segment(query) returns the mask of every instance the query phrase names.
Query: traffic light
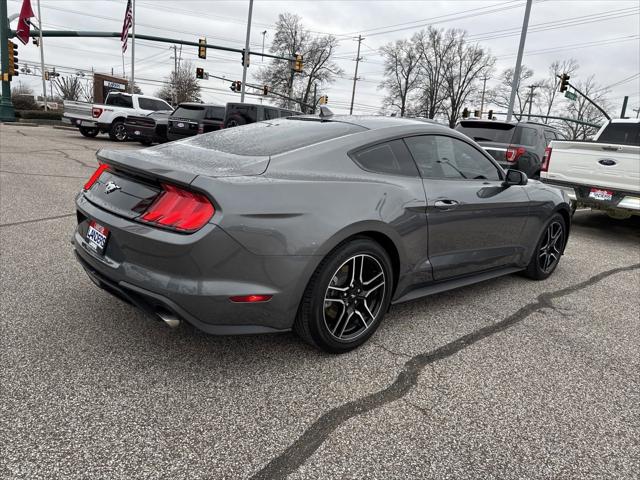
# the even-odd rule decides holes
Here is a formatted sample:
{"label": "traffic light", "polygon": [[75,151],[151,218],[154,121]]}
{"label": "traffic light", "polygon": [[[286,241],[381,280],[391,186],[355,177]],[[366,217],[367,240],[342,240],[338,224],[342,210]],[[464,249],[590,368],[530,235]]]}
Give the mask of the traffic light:
{"label": "traffic light", "polygon": [[45,81],[49,81],[50,77],[49,76],[49,72],[47,71],[44,72],[44,77]]}
{"label": "traffic light", "polygon": [[206,59],[206,44],[207,46],[206,38],[200,38],[199,41],[198,53],[198,57],[202,59]]}
{"label": "traffic light", "polygon": [[561,82],[559,91],[561,92],[565,92],[569,85],[568,79],[569,81],[570,77],[570,76],[565,73],[563,73],[560,77]]}
{"label": "traffic light", "polygon": [[235,92],[240,92],[242,88],[242,82],[240,81],[235,81],[231,83],[230,89]]}
{"label": "traffic light", "polygon": [[204,69],[200,67],[197,67],[196,70],[196,78],[199,79],[204,79]]}
{"label": "traffic light", "polygon": [[302,73],[304,65],[303,64],[303,56],[299,54],[298,54],[294,56],[294,60],[293,71],[297,73]]}
{"label": "traffic light", "polygon": [[246,56],[246,60],[245,57],[245,49],[243,49],[242,52],[241,63],[243,66],[244,68],[245,64],[245,60],[246,61],[246,67],[249,67],[250,61],[250,56],[248,53]]}
{"label": "traffic light", "polygon": [[9,80],[13,76],[19,76],[18,55],[18,45],[9,40],[8,43],[8,70]]}
{"label": "traffic light", "polygon": [[474,110],[474,116],[475,118],[479,118],[481,117],[481,113],[480,110]]}
{"label": "traffic light", "polygon": [[463,110],[462,115],[462,117],[466,119],[467,118],[469,117],[469,112],[468,108],[465,107]]}
{"label": "traffic light", "polygon": [[268,85],[264,85],[263,88],[263,93],[264,95],[268,95],[269,91],[269,89]]}
{"label": "traffic light", "polygon": [[488,113],[488,119],[491,119],[489,120],[493,119],[493,110],[489,110]]}
{"label": "traffic light", "polygon": [[324,105],[328,103],[328,96],[326,95],[324,95],[319,98],[319,102],[317,102],[321,105]]}

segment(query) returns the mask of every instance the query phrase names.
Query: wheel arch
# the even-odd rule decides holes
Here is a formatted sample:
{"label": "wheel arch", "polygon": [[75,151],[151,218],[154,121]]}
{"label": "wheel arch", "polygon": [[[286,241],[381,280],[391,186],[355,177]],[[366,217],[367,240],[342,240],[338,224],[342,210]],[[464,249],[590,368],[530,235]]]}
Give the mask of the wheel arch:
{"label": "wheel arch", "polygon": [[571,226],[571,214],[569,206],[559,205],[554,209],[554,213],[558,213],[562,216],[565,223],[566,230],[565,241],[563,247],[562,254],[564,251],[568,242]]}

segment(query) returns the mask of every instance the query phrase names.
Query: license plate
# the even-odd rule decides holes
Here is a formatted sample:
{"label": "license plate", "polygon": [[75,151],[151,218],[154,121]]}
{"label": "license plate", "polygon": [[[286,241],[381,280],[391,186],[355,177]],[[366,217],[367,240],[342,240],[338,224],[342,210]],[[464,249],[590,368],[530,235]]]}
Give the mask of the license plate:
{"label": "license plate", "polygon": [[142,133],[138,130],[135,130],[134,133],[134,135],[138,136]]}
{"label": "license plate", "polygon": [[180,128],[184,128],[185,126],[185,124],[181,122],[179,123],[177,123],[177,127]]}
{"label": "license plate", "polygon": [[103,254],[105,249],[108,238],[109,232],[108,228],[104,227],[93,220],[90,220],[87,232],[86,237],[89,247],[99,254]]}
{"label": "license plate", "polygon": [[592,187],[589,194],[589,198],[602,201],[609,201],[611,200],[613,196],[613,192],[608,190],[593,188]]}
{"label": "license plate", "polygon": [[81,122],[83,122],[79,119],[77,119],[76,122],[77,125],[81,125]]}

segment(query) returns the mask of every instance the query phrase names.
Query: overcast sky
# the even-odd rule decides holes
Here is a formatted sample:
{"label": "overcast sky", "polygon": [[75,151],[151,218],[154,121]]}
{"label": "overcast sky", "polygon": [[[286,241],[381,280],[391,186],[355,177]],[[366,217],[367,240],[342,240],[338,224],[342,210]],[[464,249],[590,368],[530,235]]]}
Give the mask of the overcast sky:
{"label": "overcast sky", "polygon": [[[359,32],[364,36],[354,110],[358,113],[375,113],[379,109],[383,92],[376,88],[382,78],[383,64],[377,50],[385,43],[409,37],[424,26],[465,29],[471,38],[490,50],[497,58],[497,71],[514,66],[525,7],[525,0],[391,1],[387,0],[337,1],[311,0],[279,1],[255,0],[251,36],[251,49],[261,51],[264,30],[265,52],[274,34],[274,25],[279,13],[290,12],[302,17],[304,25],[316,33],[332,33],[341,40],[336,57],[346,74],[328,88],[329,106],[337,113],[348,112],[357,45],[356,39]],[[640,0],[534,0],[525,50],[524,63],[535,71],[535,78],[544,78],[551,61],[575,58],[581,67],[572,80],[595,75],[598,84],[611,87],[610,100],[619,110],[624,95],[630,95],[629,108],[639,108],[640,102]],[[193,41],[202,36],[207,37],[209,43],[243,49],[249,0],[136,0],[136,32]],[[45,29],[120,31],[127,0],[41,0],[42,14]],[[45,63],[65,72],[81,68],[120,75],[123,68],[119,39],[80,39],[45,38]],[[160,86],[155,82],[167,78],[174,65],[173,50],[170,45],[138,40],[136,44],[136,80],[146,94],[153,94]],[[198,60],[196,47],[183,47],[181,57],[210,72],[234,80],[241,79],[240,54],[208,50],[207,61]],[[202,81],[204,100],[218,102],[239,101],[239,95],[230,91],[227,83],[217,80]],[[20,46],[20,64],[40,65],[37,46]],[[20,75],[20,80],[31,85],[37,91],[41,90],[39,77]],[[22,0],[8,0],[9,14],[19,12]],[[253,57],[249,75],[260,67],[259,57]],[[125,71],[129,76],[131,47],[125,56]],[[30,0],[36,13],[37,0]],[[259,101],[257,97],[249,97],[250,101]]]}

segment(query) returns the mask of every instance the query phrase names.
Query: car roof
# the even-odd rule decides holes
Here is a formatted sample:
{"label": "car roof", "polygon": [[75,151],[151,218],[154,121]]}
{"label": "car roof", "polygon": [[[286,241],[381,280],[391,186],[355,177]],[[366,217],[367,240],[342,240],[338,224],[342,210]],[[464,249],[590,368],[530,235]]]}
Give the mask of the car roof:
{"label": "car roof", "polygon": [[427,124],[436,128],[449,129],[449,127],[427,119],[423,119],[403,117],[396,117],[377,115],[333,115],[329,117],[320,117],[316,115],[301,115],[302,116],[289,117],[296,120],[323,121],[327,121],[347,123],[360,126],[367,129],[372,130],[391,127],[410,126],[423,126]]}
{"label": "car roof", "polygon": [[[457,126],[461,125],[464,127],[468,127],[473,128],[473,123],[477,122],[479,125],[482,124],[482,126],[495,125],[513,125],[514,127],[520,125],[524,125],[549,129],[554,130],[559,130],[552,125],[542,123],[534,121],[512,121],[508,122],[503,120],[494,120],[474,118],[469,118],[465,119],[462,119]],[[466,123],[462,125],[464,121]]]}
{"label": "car roof", "polygon": [[222,105],[214,103],[209,103],[189,102],[183,102],[178,105],[178,107],[183,106],[188,106],[209,107],[217,107],[224,108],[224,105]]}

